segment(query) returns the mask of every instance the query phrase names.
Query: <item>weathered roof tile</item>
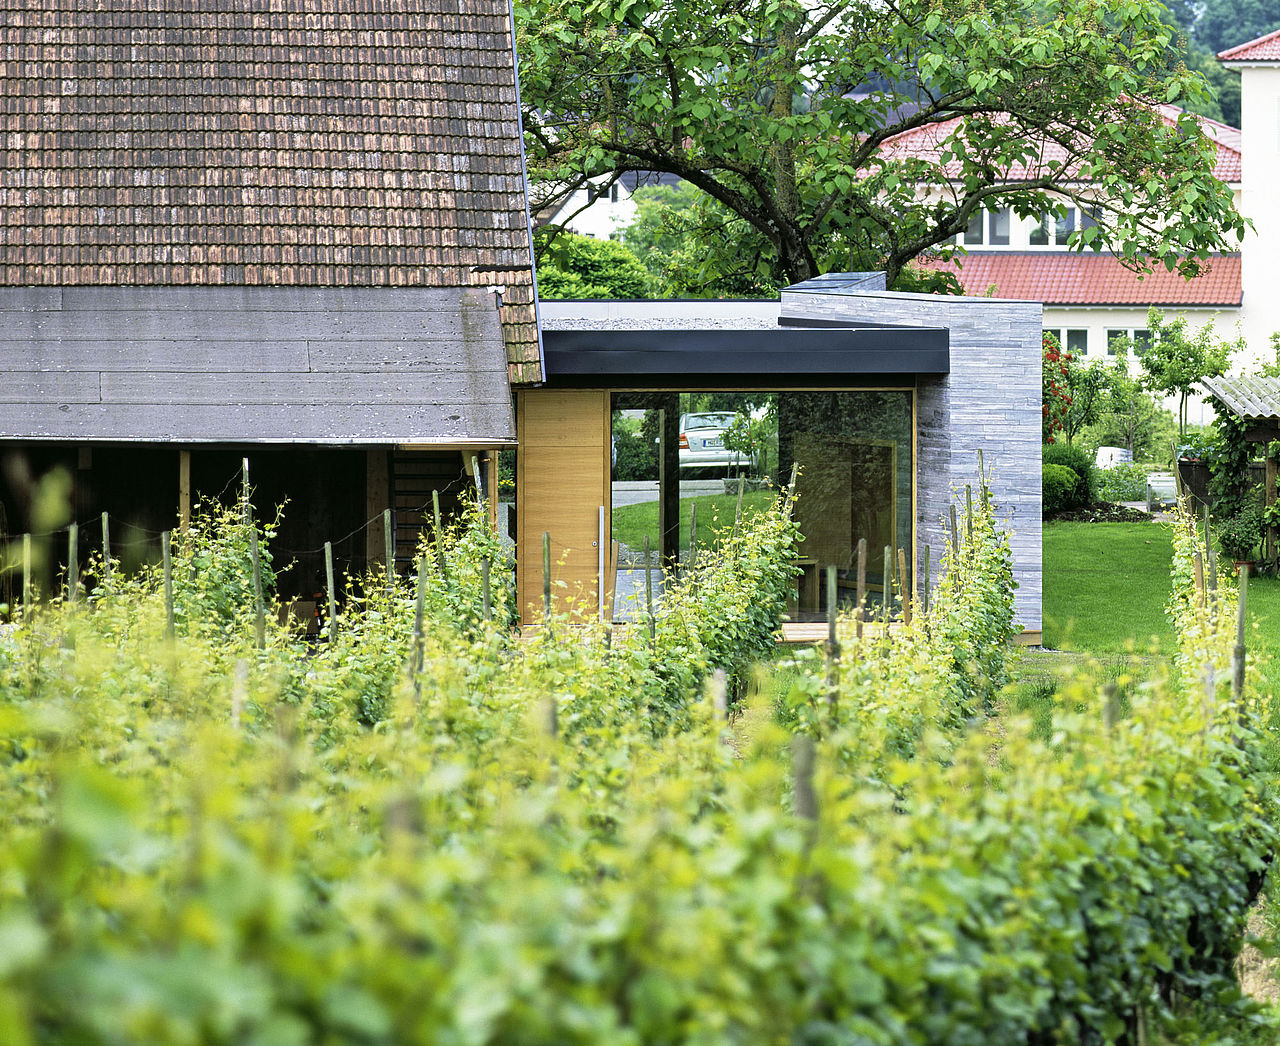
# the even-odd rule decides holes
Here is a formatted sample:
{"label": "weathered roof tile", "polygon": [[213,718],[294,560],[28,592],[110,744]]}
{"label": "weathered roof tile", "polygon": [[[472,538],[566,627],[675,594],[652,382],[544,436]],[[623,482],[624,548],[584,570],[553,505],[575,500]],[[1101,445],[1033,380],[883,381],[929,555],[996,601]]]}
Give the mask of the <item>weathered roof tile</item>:
{"label": "weathered roof tile", "polygon": [[0,0],[0,272],[8,285],[198,284],[507,287],[502,315],[514,375],[538,358],[509,8],[499,0]]}

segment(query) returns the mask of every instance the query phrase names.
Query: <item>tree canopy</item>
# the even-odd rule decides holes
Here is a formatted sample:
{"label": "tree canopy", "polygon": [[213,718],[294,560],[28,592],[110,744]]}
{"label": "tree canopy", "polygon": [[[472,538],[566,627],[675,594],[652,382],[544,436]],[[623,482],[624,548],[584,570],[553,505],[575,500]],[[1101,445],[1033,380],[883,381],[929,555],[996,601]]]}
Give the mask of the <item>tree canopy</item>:
{"label": "tree canopy", "polygon": [[[1157,107],[1204,99],[1205,82],[1182,63],[1156,0],[732,0],[516,0],[527,153],[534,182],[553,198],[591,179],[649,170],[675,174],[699,189],[748,231],[746,250],[759,243],[780,279],[795,282],[834,269],[883,267],[892,284],[907,263],[933,248],[947,250],[982,210],[1011,206],[1021,215],[1039,215],[1071,202],[1087,208],[1108,204],[1106,220],[1072,234],[1081,248],[1100,241],[1138,269],[1157,263],[1194,275],[1207,253],[1234,249],[1243,227],[1227,188],[1212,176],[1213,150],[1190,116],[1171,121]],[[936,149],[904,150],[896,135],[932,130]]]}
{"label": "tree canopy", "polygon": [[535,237],[535,253],[540,297],[548,299],[625,299],[650,297],[652,290],[652,283],[648,273],[633,253],[617,242],[562,232],[553,237],[542,233]]}

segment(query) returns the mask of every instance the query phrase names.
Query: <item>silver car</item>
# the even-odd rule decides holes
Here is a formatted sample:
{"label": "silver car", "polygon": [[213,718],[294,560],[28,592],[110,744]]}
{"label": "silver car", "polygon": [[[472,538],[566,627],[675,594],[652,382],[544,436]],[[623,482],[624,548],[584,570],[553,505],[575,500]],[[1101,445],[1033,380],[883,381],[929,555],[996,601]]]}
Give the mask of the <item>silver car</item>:
{"label": "silver car", "polygon": [[705,413],[690,413],[681,415],[679,425],[678,458],[681,471],[706,470],[754,470],[754,463],[751,456],[725,447],[724,440],[725,431],[738,415],[732,412],[709,412]]}

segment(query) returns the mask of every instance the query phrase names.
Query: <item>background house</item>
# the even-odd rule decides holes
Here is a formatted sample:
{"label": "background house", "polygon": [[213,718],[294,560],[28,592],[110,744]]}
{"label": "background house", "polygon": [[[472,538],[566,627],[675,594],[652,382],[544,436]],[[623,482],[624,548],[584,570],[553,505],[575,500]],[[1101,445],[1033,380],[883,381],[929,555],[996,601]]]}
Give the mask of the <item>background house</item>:
{"label": "background house", "polygon": [[291,500],[277,544],[298,564],[283,591],[308,591],[323,540],[333,540],[344,564],[357,570],[383,557],[382,511],[393,508],[397,555],[410,553],[433,488],[455,498],[472,488],[469,464],[474,453],[487,480],[486,452],[515,442],[509,384],[542,379],[510,10],[505,0],[298,0],[193,0],[189,3],[12,0],[0,29],[0,355],[6,375],[0,386],[0,510],[11,534],[32,529],[32,479],[59,464],[73,477],[72,518],[86,520],[106,510],[143,538],[168,525],[197,498],[223,491],[247,454],[260,506]]}

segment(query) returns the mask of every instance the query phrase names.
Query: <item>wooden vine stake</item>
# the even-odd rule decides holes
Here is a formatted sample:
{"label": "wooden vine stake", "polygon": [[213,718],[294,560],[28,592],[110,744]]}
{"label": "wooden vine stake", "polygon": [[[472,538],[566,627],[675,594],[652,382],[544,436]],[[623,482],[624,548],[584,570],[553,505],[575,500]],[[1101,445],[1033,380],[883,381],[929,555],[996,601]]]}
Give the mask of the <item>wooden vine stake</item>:
{"label": "wooden vine stake", "polygon": [[927,543],[924,547],[923,580],[923,586],[921,594],[921,612],[927,615],[929,610],[930,596],[931,547]]}
{"label": "wooden vine stake", "polygon": [[815,830],[818,817],[818,805],[814,782],[816,758],[814,740],[806,735],[798,734],[793,738],[792,749],[794,800],[796,816],[810,823]]}
{"label": "wooden vine stake", "polygon": [[840,654],[840,647],[837,635],[837,569],[833,564],[826,567],[827,597],[827,605],[826,609],[828,633],[825,648],[827,700],[833,728],[834,727],[838,698],[838,674]]}
{"label": "wooden vine stake", "polygon": [[438,490],[433,490],[432,495],[434,531],[434,543],[439,567],[443,580],[447,584],[449,580],[449,576],[445,553],[442,517],[440,506]]}
{"label": "wooden vine stake", "polygon": [[951,538],[951,553],[952,557],[957,556],[959,551],[959,543],[956,508],[953,502],[949,507],[950,526]]}
{"label": "wooden vine stake", "polygon": [[68,588],[67,595],[68,603],[74,605],[77,600],[79,579],[78,560],[78,525],[74,522],[69,525],[68,532],[68,565],[67,584]]}
{"label": "wooden vine stake", "polygon": [[1194,589],[1197,603],[1203,605],[1205,602],[1205,584],[1203,562],[1201,552],[1197,549],[1193,555]]}
{"label": "wooden vine stake", "polygon": [[715,720],[718,724],[726,721],[728,717],[727,698],[727,678],[723,669],[717,668],[709,677],[707,687],[711,701]]}
{"label": "wooden vine stake", "polygon": [[1212,545],[1209,514],[1209,507],[1206,503],[1204,507],[1204,534],[1206,555],[1208,566],[1208,586],[1216,608],[1216,598],[1218,585],[1217,568],[1217,558]]}
{"label": "wooden vine stake", "polygon": [[328,614],[328,637],[331,644],[337,641],[337,617],[334,567],[332,546],[331,542],[327,541],[324,544],[324,552],[326,576],[326,587]]}
{"label": "wooden vine stake", "polygon": [[427,557],[424,553],[419,558],[415,603],[415,609],[413,635],[413,658],[411,670],[415,702],[419,702],[421,695],[420,677],[424,659],[424,631],[423,627],[427,576]]}
{"label": "wooden vine stake", "polygon": [[732,534],[732,538],[736,539],[740,524],[741,517],[745,483],[745,477],[740,474],[738,478],[738,485],[734,524]]}
{"label": "wooden vine stake", "polygon": [[25,533],[22,540],[23,574],[22,588],[23,612],[24,619],[29,612],[31,604],[32,572],[32,549],[31,534]]}
{"label": "wooden vine stake", "polygon": [[859,539],[857,546],[856,573],[856,613],[855,618],[856,638],[861,640],[863,632],[863,623],[865,615],[866,586],[867,544],[866,537]]}
{"label": "wooden vine stake", "polygon": [[250,524],[249,532],[250,538],[250,551],[253,576],[253,584],[255,619],[255,641],[257,649],[261,650],[265,648],[265,609],[263,593],[261,556],[256,525]]}
{"label": "wooden vine stake", "polygon": [[970,484],[966,484],[965,488],[966,506],[966,541],[971,543],[973,538],[973,531],[974,521],[972,492]]}
{"label": "wooden vine stake", "polygon": [[882,597],[882,611],[881,618],[886,627],[886,634],[889,619],[892,590],[892,546],[885,546],[883,556],[883,569],[882,578],[883,582]]}
{"label": "wooden vine stake", "polygon": [[550,620],[551,612],[551,548],[549,532],[544,532],[542,542],[543,601],[544,605],[544,623]]}
{"label": "wooden vine stake", "polygon": [[231,702],[231,725],[234,730],[239,730],[242,712],[248,697],[248,663],[245,659],[241,658],[236,661],[234,668]]}
{"label": "wooden vine stake", "polygon": [[492,607],[490,577],[491,567],[491,562],[488,555],[481,560],[480,568],[481,572],[481,592],[483,619],[488,623],[492,618]]}
{"label": "wooden vine stake", "polygon": [[690,520],[689,566],[692,570],[696,563],[697,541],[697,505],[695,501],[690,507],[691,511]]}
{"label": "wooden vine stake", "polygon": [[1247,563],[1240,566],[1237,617],[1236,638],[1232,658],[1232,696],[1236,703],[1238,717],[1242,726],[1244,718],[1244,706],[1243,702],[1246,658],[1245,631],[1249,567]]}
{"label": "wooden vine stake", "polygon": [[109,588],[111,583],[111,558],[110,545],[109,516],[107,512],[102,512],[101,517],[102,540],[103,550],[103,581],[104,587]]}
{"label": "wooden vine stake", "polygon": [[169,531],[164,531],[161,536],[163,583],[163,588],[166,618],[166,636],[172,638],[175,633],[175,620],[172,577],[171,536]]}
{"label": "wooden vine stake", "polygon": [[654,612],[654,600],[650,541],[650,537],[646,533],[644,540],[645,579],[646,599],[646,608],[651,647],[656,650],[656,620]]}
{"label": "wooden vine stake", "polygon": [[396,571],[395,566],[395,537],[392,525],[392,513],[390,508],[384,510],[383,515],[384,546],[387,592],[389,598],[394,596]]}
{"label": "wooden vine stake", "polygon": [[906,559],[904,550],[899,546],[897,553],[898,578],[903,606],[903,624],[910,626],[912,618],[912,603],[910,589],[907,579]]}
{"label": "wooden vine stake", "polygon": [[486,513],[487,507],[480,467],[477,455],[473,454],[471,456],[472,471],[476,489],[478,508],[482,516]]}

